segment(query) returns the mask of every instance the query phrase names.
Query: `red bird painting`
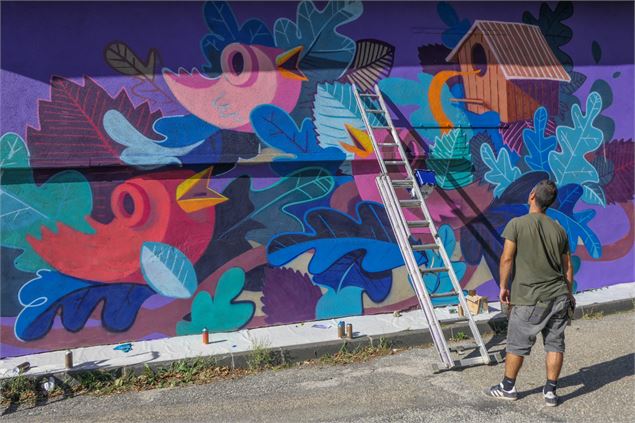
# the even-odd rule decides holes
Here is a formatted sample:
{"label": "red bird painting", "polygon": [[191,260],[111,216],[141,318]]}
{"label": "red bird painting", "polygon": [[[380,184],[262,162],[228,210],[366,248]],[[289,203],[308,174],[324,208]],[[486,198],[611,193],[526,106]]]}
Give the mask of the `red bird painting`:
{"label": "red bird painting", "polygon": [[197,173],[186,170],[158,172],[128,180],[120,184],[111,194],[111,206],[115,217],[109,224],[102,224],[91,218],[87,219],[96,232],[93,234],[82,233],[59,223],[57,233],[43,227],[41,239],[29,236],[28,241],[36,252],[50,265],[61,272],[74,277],[103,282],[130,282],[145,283],[140,270],[140,255],[143,242],[159,242],[168,244],[179,249],[193,262],[199,259],[212,238],[215,220],[215,206],[228,199],[207,187],[212,168]]}

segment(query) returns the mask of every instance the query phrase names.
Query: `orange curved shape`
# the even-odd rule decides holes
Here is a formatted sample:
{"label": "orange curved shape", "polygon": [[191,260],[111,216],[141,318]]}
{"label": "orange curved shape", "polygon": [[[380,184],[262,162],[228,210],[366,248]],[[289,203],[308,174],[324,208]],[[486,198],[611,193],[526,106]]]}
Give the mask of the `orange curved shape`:
{"label": "orange curved shape", "polygon": [[433,118],[441,128],[441,134],[448,133],[454,126],[451,121],[444,112],[441,97],[443,87],[448,80],[457,76],[466,76],[472,74],[477,74],[481,71],[478,70],[466,72],[448,70],[439,72],[434,76],[430,84],[428,92],[428,100]]}

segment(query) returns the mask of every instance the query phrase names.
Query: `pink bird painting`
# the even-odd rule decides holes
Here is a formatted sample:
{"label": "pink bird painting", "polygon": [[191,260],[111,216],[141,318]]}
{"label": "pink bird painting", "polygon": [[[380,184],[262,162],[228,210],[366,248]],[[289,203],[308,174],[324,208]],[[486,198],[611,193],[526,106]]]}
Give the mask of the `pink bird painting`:
{"label": "pink bird painting", "polygon": [[274,104],[289,112],[294,108],[299,98],[302,82],[308,79],[297,67],[303,47],[299,46],[286,51],[270,47],[233,43],[226,46],[221,53],[221,62],[222,74],[215,78],[210,78],[202,74],[195,68],[190,73],[182,68],[176,73],[168,69],[163,70],[164,78],[170,90],[181,104],[194,115],[216,127],[244,132],[254,132],[250,123],[250,113],[257,106],[263,104]]}

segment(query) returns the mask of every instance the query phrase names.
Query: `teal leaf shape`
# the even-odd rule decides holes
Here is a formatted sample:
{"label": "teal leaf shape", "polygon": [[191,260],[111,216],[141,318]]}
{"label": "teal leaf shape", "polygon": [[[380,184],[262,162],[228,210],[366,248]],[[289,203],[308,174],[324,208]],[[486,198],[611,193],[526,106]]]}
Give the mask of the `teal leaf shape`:
{"label": "teal leaf shape", "polygon": [[441,189],[450,190],[468,185],[473,182],[472,166],[470,150],[468,146],[468,141],[464,131],[460,129],[455,129],[445,134],[440,138],[436,138],[431,153],[427,162],[428,167],[435,172],[437,184]]}
{"label": "teal leaf shape", "polygon": [[[441,273],[426,273],[423,277],[424,283],[429,293],[439,294],[449,292],[454,290],[448,271]],[[456,246],[456,238],[452,229],[449,225],[445,224],[439,227],[438,232],[439,237],[448,255],[451,257]],[[443,261],[440,255],[430,250],[426,251],[428,261],[426,267],[431,268],[445,267]],[[467,267],[466,263],[462,261],[451,261],[452,267],[459,281],[464,277]],[[451,297],[435,298],[432,301],[434,305],[458,303],[458,296]]]}
{"label": "teal leaf shape", "polygon": [[41,269],[50,269],[50,266],[35,253],[27,239],[29,235],[40,239],[42,226],[56,232],[58,223],[62,223],[76,230],[86,233],[95,233],[86,220],[92,210],[92,193],[89,183],[80,172],[68,170],[55,174],[42,185],[36,185],[30,166],[28,149],[22,138],[14,133],[6,133],[0,140],[0,242],[2,246],[23,250],[23,252],[15,261],[16,268],[22,271],[33,273]]}
{"label": "teal leaf shape", "polygon": [[593,59],[596,64],[599,64],[600,61],[602,56],[602,51],[600,46],[598,42],[594,40],[593,42],[592,40],[592,53]]}
{"label": "teal leaf shape", "polygon": [[309,79],[321,81],[338,79],[345,73],[352,61],[355,53],[355,41],[337,32],[339,26],[353,21],[360,17],[363,11],[362,2],[358,0],[348,1],[329,1],[322,10],[318,10],[312,1],[301,1],[297,8],[297,23],[287,18],[278,18],[274,25],[274,39],[277,47],[284,50],[302,46],[303,50],[300,57],[299,66]]}
{"label": "teal leaf shape", "polygon": [[312,202],[327,196],[333,189],[335,185],[335,180],[327,170],[321,167],[307,167],[291,173],[270,186],[259,190],[251,188],[249,196],[254,206],[253,211],[226,229],[217,238],[222,238],[240,225],[250,220],[259,222],[264,226],[247,232],[246,239],[266,244],[272,236],[279,232],[296,231],[302,231],[304,226],[300,220],[288,210],[291,206]]}
{"label": "teal leaf shape", "polygon": [[[359,129],[365,129],[360,112],[353,94],[352,85],[345,83],[335,82],[331,83],[319,84],[314,102],[314,120],[320,145],[324,148],[331,146],[346,151],[342,148],[341,143],[350,144],[350,136],[345,127],[345,123]],[[377,116],[371,115],[368,120],[373,127],[381,124]],[[354,155],[350,152],[347,152],[347,158],[352,159]]]}
{"label": "teal leaf shape", "polygon": [[363,314],[363,308],[362,297],[363,289],[356,286],[348,286],[336,291],[330,288],[321,296],[316,305],[315,315],[318,320],[361,315]]}
{"label": "teal leaf shape", "polygon": [[600,205],[606,207],[606,198],[603,189],[599,183],[591,182],[586,182],[582,184],[583,190],[582,200],[587,203],[590,204]]}
{"label": "teal leaf shape", "polygon": [[192,296],[196,290],[198,283],[195,270],[189,259],[178,249],[167,244],[155,242],[145,242],[142,247],[141,252],[141,265],[142,273],[148,285],[158,293],[164,296],[172,298],[188,298]]}
{"label": "teal leaf shape", "polygon": [[183,335],[200,334],[204,328],[211,332],[225,332],[238,330],[246,325],[254,315],[255,305],[250,301],[234,301],[244,289],[245,281],[245,274],[243,270],[235,267],[227,270],[220,278],[217,284],[215,293],[213,297],[206,291],[199,292],[193,300],[191,308],[191,321],[183,320],[178,322],[176,326],[177,335]]}
{"label": "teal leaf shape", "polygon": [[574,127],[562,126],[557,127],[556,134],[561,151],[550,151],[548,161],[559,187],[572,183],[583,184],[587,182],[599,182],[599,174],[593,165],[586,160],[585,155],[598,149],[603,141],[603,134],[601,130],[593,126],[593,121],[602,109],[602,100],[598,92],[591,92],[587,98],[586,107],[586,115],[584,115],[577,104],[572,105],[571,112]]}
{"label": "teal leaf shape", "polygon": [[521,171],[517,167],[512,166],[508,152],[505,148],[501,148],[496,158],[493,151],[489,144],[482,144],[480,150],[482,160],[490,170],[484,174],[485,179],[491,184],[495,186],[494,193],[495,197],[500,197],[507,187],[522,175]]}
{"label": "teal leaf shape", "polygon": [[525,162],[530,169],[537,171],[543,171],[550,172],[549,161],[549,153],[556,148],[557,141],[555,136],[545,136],[545,130],[547,125],[548,117],[547,110],[543,107],[539,107],[534,114],[534,126],[533,130],[529,128],[525,128],[522,133],[523,141],[528,153],[524,158]]}

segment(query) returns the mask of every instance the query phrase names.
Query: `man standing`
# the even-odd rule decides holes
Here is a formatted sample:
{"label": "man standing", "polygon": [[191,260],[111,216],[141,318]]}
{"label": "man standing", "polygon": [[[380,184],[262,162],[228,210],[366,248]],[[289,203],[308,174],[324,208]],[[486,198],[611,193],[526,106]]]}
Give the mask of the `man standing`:
{"label": "man standing", "polygon": [[[529,196],[529,214],[511,220],[501,234],[505,241],[500,264],[500,302],[512,306],[508,325],[505,372],[502,382],[486,390],[486,395],[507,400],[517,400],[517,392],[514,385],[525,356],[529,355],[538,333],[542,333],[546,359],[546,381],[543,391],[546,406],[557,406],[556,387],[563,361],[565,328],[569,320],[568,309],[576,304],[572,293],[573,271],[566,232],[558,223],[548,217],[545,212],[557,197],[557,187],[552,181],[544,180],[535,186]],[[510,275],[512,279],[511,297],[508,285]]]}

